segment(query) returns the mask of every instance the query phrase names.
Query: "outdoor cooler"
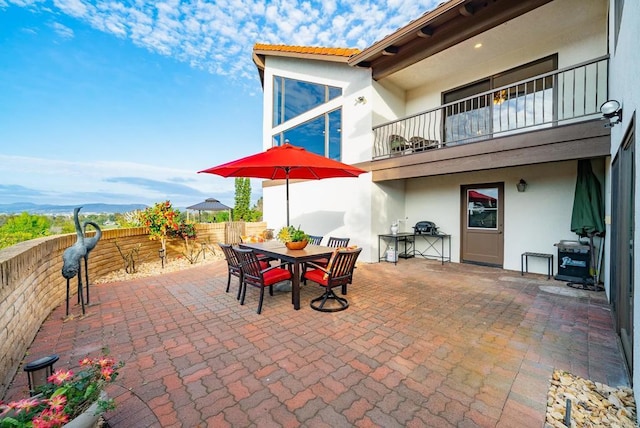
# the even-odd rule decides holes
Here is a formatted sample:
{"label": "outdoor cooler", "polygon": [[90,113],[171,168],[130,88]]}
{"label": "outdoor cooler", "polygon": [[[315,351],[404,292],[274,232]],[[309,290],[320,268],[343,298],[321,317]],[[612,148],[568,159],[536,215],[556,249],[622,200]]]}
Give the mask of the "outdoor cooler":
{"label": "outdoor cooler", "polygon": [[558,249],[557,264],[558,262],[556,280],[575,282],[583,282],[589,277],[590,263],[590,246],[576,241],[561,240],[559,243],[554,244]]}

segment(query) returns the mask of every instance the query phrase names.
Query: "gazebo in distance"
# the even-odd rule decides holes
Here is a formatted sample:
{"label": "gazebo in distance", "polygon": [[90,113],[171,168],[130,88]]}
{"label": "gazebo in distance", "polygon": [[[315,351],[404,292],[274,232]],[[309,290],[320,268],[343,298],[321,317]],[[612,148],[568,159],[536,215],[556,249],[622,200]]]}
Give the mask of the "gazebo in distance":
{"label": "gazebo in distance", "polygon": [[223,204],[214,198],[207,198],[206,200],[197,204],[187,207],[188,210],[197,210],[199,214],[198,220],[200,223],[201,217],[201,212],[204,211],[214,211],[212,212],[221,211],[227,211],[229,215],[229,220],[231,220],[231,208]]}

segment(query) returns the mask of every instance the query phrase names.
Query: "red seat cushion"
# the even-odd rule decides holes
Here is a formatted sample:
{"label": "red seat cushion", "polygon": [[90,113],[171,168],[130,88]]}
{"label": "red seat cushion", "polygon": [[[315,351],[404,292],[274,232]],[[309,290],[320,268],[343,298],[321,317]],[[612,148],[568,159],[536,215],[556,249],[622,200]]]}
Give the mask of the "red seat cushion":
{"label": "red seat cushion", "polygon": [[314,269],[305,273],[305,278],[312,281],[324,286],[327,286],[328,282],[326,277],[324,276],[326,275],[324,271],[320,269]]}
{"label": "red seat cushion", "polygon": [[291,273],[287,269],[279,268],[275,268],[263,274],[264,279],[264,286],[268,286],[291,278]]}

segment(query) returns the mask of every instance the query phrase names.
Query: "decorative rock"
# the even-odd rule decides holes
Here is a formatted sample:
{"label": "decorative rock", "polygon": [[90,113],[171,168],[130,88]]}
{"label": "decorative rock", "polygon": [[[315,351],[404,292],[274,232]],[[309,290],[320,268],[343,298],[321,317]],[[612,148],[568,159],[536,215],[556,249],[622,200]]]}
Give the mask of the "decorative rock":
{"label": "decorative rock", "polygon": [[563,371],[555,370],[553,374],[547,400],[547,411],[545,427],[565,428],[566,400],[569,399],[571,403],[571,427],[613,427],[632,428],[637,426],[636,406],[632,390],[627,387],[613,388],[604,384],[587,380]]}

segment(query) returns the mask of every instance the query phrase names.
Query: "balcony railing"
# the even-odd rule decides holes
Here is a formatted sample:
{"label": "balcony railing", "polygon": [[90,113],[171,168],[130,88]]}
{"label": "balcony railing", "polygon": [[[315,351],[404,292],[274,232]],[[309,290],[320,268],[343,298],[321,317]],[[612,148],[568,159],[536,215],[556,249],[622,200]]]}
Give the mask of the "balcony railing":
{"label": "balcony railing", "polygon": [[607,79],[608,57],[604,56],[574,66],[543,74],[486,92],[443,105],[420,113],[374,127],[373,159],[408,154],[457,145],[482,141],[502,136],[592,119],[600,115],[599,106],[607,100]]}

